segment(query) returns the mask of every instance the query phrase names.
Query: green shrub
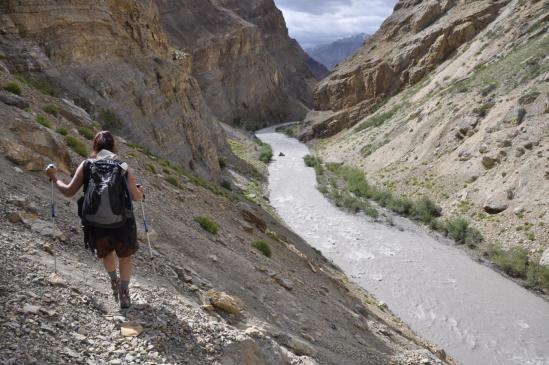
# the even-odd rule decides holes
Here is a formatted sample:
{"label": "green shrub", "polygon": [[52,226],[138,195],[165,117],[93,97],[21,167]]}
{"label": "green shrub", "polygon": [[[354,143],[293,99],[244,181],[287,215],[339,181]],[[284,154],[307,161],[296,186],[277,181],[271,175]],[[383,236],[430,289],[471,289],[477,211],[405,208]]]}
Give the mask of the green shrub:
{"label": "green shrub", "polygon": [[146,166],[149,170],[151,172],[154,174],[158,173],[157,172],[155,166],[151,164],[147,164]]}
{"label": "green shrub", "polygon": [[38,123],[47,128],[50,129],[52,128],[52,124],[48,119],[41,115],[38,115],[36,119],[37,123]]}
{"label": "green shrub", "polygon": [[507,251],[493,245],[489,247],[488,252],[489,257],[494,263],[511,276],[524,278],[527,276],[528,260],[528,253],[526,249],[515,247]]}
{"label": "green shrub", "polygon": [[267,242],[263,240],[257,240],[252,242],[252,246],[261,252],[267,257],[271,257],[272,256],[272,252],[271,248]]}
{"label": "green shrub", "polygon": [[371,127],[377,127],[381,125],[385,122],[390,119],[397,113],[399,108],[398,107],[394,107],[394,108],[386,112],[378,114],[375,115],[370,117],[363,122],[356,128],[355,132],[359,132],[363,130],[367,129]]}
{"label": "green shrub", "polygon": [[217,234],[219,230],[219,225],[210,218],[206,216],[197,216],[193,219],[198,223],[199,223],[202,228],[207,231],[213,234]]}
{"label": "green shrub", "polygon": [[171,175],[169,175],[165,177],[165,180],[172,185],[178,188],[180,187],[179,179],[175,176]]}
{"label": "green shrub", "polygon": [[539,264],[539,257],[537,262],[530,262],[528,267],[527,278],[527,283],[529,287],[536,289],[549,289],[549,266],[543,266]]}
{"label": "green shrub", "polygon": [[68,133],[67,129],[63,127],[60,127],[56,129],[56,132],[62,135],[62,136],[66,136]]}
{"label": "green shrub", "polygon": [[16,74],[15,77],[21,82],[30,86],[44,94],[52,96],[57,96],[55,89],[46,76],[39,74]]}
{"label": "green shrub", "polygon": [[374,218],[378,218],[379,216],[379,212],[374,208],[370,206],[366,206],[364,209],[364,213],[368,216]]}
{"label": "green shrub", "polygon": [[70,148],[71,146],[72,150],[81,156],[83,157],[87,157],[88,153],[87,146],[76,137],[68,135],[66,136],[65,137],[65,141]]}
{"label": "green shrub", "polygon": [[94,131],[88,128],[84,127],[77,128],[80,135],[89,140],[93,140],[95,139],[95,135]]}
{"label": "green shrub", "polygon": [[42,108],[45,112],[52,115],[56,117],[59,115],[59,108],[56,106],[52,104],[48,104]]}
{"label": "green shrub", "polygon": [[405,198],[394,198],[388,203],[387,208],[400,215],[408,216],[411,213],[414,206],[414,202],[412,200]]}
{"label": "green shrub", "polygon": [[122,126],[122,122],[120,118],[116,113],[111,110],[106,109],[108,110],[101,110],[98,117],[99,121],[103,130],[116,130]]}
{"label": "green shrub", "polygon": [[441,208],[439,207],[432,201],[428,197],[424,197],[416,201],[415,201],[411,210],[411,216],[415,219],[427,224],[431,222],[435,218],[439,217],[441,214]]}
{"label": "green shrub", "polygon": [[2,87],[2,89],[3,89],[17,95],[21,95],[22,94],[22,90],[18,83],[13,82],[9,82],[11,83],[4,84]]}
{"label": "green shrub", "polygon": [[262,143],[261,146],[260,151],[260,155],[259,160],[265,163],[269,163],[272,159],[273,155],[272,147],[268,144]]}

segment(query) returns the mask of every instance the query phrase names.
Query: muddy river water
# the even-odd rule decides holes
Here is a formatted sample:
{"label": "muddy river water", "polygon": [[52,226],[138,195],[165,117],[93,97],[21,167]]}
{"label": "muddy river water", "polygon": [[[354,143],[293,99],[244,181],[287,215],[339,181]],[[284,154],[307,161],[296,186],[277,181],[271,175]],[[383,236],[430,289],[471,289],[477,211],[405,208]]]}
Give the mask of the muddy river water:
{"label": "muddy river water", "polygon": [[[549,365],[549,303],[485,266],[473,260],[449,242],[437,240],[424,229],[400,218],[395,218],[396,227],[374,222],[365,216],[348,214],[335,207],[317,190],[314,170],[305,166],[302,158],[309,152],[307,146],[272,129],[258,131],[258,137],[273,147],[274,160],[269,167],[269,199],[286,224],[341,268],[348,276],[382,301],[418,334],[442,347],[452,356],[464,365],[521,364]],[[286,156],[277,157],[281,151]]]}

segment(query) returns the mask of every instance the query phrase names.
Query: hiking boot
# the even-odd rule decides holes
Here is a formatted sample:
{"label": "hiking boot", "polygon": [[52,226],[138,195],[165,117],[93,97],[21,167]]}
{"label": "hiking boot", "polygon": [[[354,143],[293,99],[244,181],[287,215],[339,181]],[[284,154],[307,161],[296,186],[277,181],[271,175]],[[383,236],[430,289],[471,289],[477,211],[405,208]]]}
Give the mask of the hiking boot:
{"label": "hiking boot", "polygon": [[130,307],[131,305],[131,301],[128,288],[124,289],[120,288],[119,291],[119,300],[121,309],[126,309]]}
{"label": "hiking boot", "polygon": [[111,287],[113,295],[115,299],[115,301],[118,301],[119,299],[119,292],[120,280],[121,279],[117,278],[114,280],[111,279]]}

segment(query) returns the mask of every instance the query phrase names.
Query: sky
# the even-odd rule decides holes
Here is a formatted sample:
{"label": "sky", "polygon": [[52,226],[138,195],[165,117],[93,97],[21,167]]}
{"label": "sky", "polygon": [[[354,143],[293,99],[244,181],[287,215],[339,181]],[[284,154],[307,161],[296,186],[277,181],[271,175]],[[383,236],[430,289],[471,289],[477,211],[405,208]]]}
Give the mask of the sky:
{"label": "sky", "polygon": [[396,0],[275,0],[276,4],[283,12],[291,37],[296,38],[303,48],[308,48],[323,44],[330,43],[341,38],[361,33],[372,34],[377,30],[383,21],[391,14]]}

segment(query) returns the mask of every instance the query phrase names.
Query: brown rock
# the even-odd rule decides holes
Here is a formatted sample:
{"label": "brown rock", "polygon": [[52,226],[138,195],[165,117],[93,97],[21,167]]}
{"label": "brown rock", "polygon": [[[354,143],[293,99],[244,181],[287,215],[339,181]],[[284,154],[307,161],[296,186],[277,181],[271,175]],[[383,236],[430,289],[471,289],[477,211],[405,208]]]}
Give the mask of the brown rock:
{"label": "brown rock", "polygon": [[246,221],[256,226],[260,231],[264,233],[268,229],[267,225],[264,220],[259,217],[258,216],[253,210],[251,206],[245,203],[239,203],[238,206],[243,217]]}
{"label": "brown rock", "polygon": [[235,297],[231,296],[224,292],[216,291],[212,289],[208,291],[207,296],[212,306],[233,315],[239,317],[243,309],[243,304],[241,300]]}
{"label": "brown rock", "polygon": [[140,335],[143,331],[143,326],[142,326],[138,324],[134,324],[129,322],[121,325],[121,332],[122,336],[127,337],[136,337]]}
{"label": "brown rock", "polygon": [[498,163],[499,163],[499,157],[487,156],[483,156],[482,160],[481,161],[482,165],[487,169],[491,169],[492,168]]}

